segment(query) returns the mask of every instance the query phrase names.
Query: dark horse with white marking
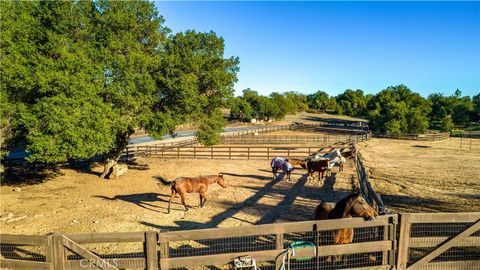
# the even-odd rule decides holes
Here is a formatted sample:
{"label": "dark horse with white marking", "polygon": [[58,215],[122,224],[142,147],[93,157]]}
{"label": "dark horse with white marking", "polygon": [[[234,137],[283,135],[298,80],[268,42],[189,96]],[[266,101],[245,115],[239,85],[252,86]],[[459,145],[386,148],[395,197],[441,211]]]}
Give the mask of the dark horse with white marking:
{"label": "dark horse with white marking", "polygon": [[[362,217],[366,220],[376,219],[377,214],[376,210],[369,205],[359,192],[357,192],[349,195],[335,204],[330,202],[323,202],[315,208],[315,220],[337,219],[346,218],[352,218],[352,216],[357,216]],[[335,244],[348,244],[353,242],[354,230],[350,227],[345,229],[340,229],[333,231],[333,235]],[[340,260],[342,256],[335,256],[336,260]]]}
{"label": "dark horse with white marking", "polygon": [[188,208],[185,202],[185,193],[199,193],[200,197],[200,208],[203,207],[206,201],[206,194],[209,185],[214,183],[218,183],[221,187],[226,188],[226,185],[222,174],[217,175],[213,175],[194,177],[177,177],[174,181],[170,182],[162,177],[157,177],[163,185],[171,185],[171,194],[168,206],[168,213],[170,213],[170,207],[172,199],[176,196],[177,192],[180,195],[182,203],[188,212]]}

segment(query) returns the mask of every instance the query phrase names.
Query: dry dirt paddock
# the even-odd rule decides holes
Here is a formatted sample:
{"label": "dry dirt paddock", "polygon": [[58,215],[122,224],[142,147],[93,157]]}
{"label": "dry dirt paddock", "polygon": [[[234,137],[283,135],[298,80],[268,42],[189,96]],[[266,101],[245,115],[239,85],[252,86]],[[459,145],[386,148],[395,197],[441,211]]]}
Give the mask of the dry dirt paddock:
{"label": "dry dirt paddock", "polygon": [[423,141],[397,140],[373,138],[358,145],[360,151],[370,172],[370,178],[375,190],[380,194],[386,206],[394,212],[453,212],[480,211],[480,139],[472,139],[470,149],[470,139],[463,139],[462,148],[460,148],[460,138],[452,138],[442,141]]}
{"label": "dry dirt paddock", "polygon": [[[213,227],[227,227],[287,221],[307,220],[311,218],[315,208],[321,200],[336,201],[347,195],[351,189],[351,178],[354,174],[353,161],[349,160],[345,172],[338,172],[338,167],[334,168],[332,173],[323,186],[314,185],[306,180],[306,170],[297,169],[292,174],[292,182],[281,179],[273,181],[269,166],[270,160],[208,160],[176,159],[164,160],[157,158],[137,159],[138,166],[130,166],[128,175],[105,181],[98,177],[102,168],[98,165],[90,172],[81,172],[69,169],[62,169],[59,175],[42,183],[19,186],[3,185],[1,189],[1,233],[28,234],[44,234],[52,232],[69,233],[96,232],[119,232],[153,230],[171,230]],[[173,201],[171,214],[166,213],[170,191],[169,187],[159,187],[155,177],[160,175],[172,180],[176,177],[214,174],[223,173],[228,186],[225,190],[216,184],[209,187],[208,200],[204,208],[198,208],[199,199],[198,194],[187,194],[187,204],[195,207],[185,213],[178,197]]]}

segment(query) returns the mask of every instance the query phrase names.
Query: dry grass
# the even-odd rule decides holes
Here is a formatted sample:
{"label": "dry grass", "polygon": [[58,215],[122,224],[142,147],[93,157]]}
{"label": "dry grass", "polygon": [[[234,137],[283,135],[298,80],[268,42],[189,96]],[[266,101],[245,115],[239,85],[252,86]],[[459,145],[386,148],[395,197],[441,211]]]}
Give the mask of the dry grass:
{"label": "dry grass", "polygon": [[470,150],[470,140],[467,144],[464,139],[462,148],[460,148],[460,138],[453,138],[443,141],[434,141],[430,142],[402,140],[380,139],[374,138],[366,142],[359,144],[359,148],[369,169],[374,188],[380,193],[386,205],[395,212],[480,211],[480,139],[472,140],[472,146]]}

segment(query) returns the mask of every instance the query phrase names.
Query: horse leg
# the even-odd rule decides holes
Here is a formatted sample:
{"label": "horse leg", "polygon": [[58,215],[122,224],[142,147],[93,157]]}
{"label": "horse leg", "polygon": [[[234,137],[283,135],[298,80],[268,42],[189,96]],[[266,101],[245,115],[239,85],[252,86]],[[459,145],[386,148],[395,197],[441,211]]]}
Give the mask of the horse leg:
{"label": "horse leg", "polygon": [[200,208],[203,208],[207,200],[206,195],[205,193],[200,193],[200,199],[201,203],[200,204]]}
{"label": "horse leg", "polygon": [[176,193],[175,189],[172,187],[171,191],[171,195],[169,201],[167,213],[168,215],[170,212],[170,208],[172,199],[175,197]]}
{"label": "horse leg", "polygon": [[290,182],[291,181],[290,176],[291,172],[288,171],[286,172],[287,176],[287,182]]}
{"label": "horse leg", "polygon": [[276,174],[277,171],[276,168],[272,168],[273,180],[276,180],[277,175]]}
{"label": "horse leg", "polygon": [[185,194],[183,193],[179,193],[180,197],[181,197],[181,201],[184,206],[186,210],[184,211],[188,211],[188,208],[185,202]]}

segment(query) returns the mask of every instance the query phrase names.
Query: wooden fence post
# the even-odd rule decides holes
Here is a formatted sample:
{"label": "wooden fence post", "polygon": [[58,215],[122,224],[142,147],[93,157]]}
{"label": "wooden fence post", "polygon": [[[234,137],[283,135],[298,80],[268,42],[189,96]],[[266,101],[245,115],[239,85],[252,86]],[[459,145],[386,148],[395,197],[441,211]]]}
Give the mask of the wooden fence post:
{"label": "wooden fence post", "polygon": [[400,221],[400,227],[399,244],[397,260],[397,269],[400,270],[405,270],[407,269],[408,259],[409,243],[410,239],[411,225],[411,215],[409,214],[401,214],[399,215]]}
{"label": "wooden fence post", "polygon": [[169,257],[169,245],[168,241],[166,242],[161,239],[161,233],[159,233],[159,238],[160,256],[160,269],[165,270],[165,269],[169,269],[169,267],[168,263],[163,262],[162,259],[168,259]]}
{"label": "wooden fence post", "polygon": [[231,159],[231,147],[229,147],[229,159]]}
{"label": "wooden fence post", "polygon": [[145,231],[145,236],[144,253],[146,257],[146,270],[158,270],[158,265],[157,244],[157,233],[152,231],[147,231],[146,233]]}
{"label": "wooden fence post", "polygon": [[52,255],[52,262],[53,270],[63,270],[64,268],[65,256],[65,249],[63,245],[63,235],[59,234],[56,234],[52,235],[52,251],[51,249]]}
{"label": "wooden fence post", "polygon": [[[282,233],[278,233],[275,238],[276,240],[276,249],[279,250],[283,250],[284,248],[283,244],[284,240],[284,234]],[[283,260],[283,256],[278,256],[276,259],[275,264],[275,268],[276,270],[280,270],[282,266]]]}
{"label": "wooden fence post", "polygon": [[52,235],[48,235],[50,236],[47,236],[47,244],[46,249],[47,247],[46,254],[46,262],[49,263],[50,263],[50,270],[55,270],[54,266],[53,249],[53,242]]}

